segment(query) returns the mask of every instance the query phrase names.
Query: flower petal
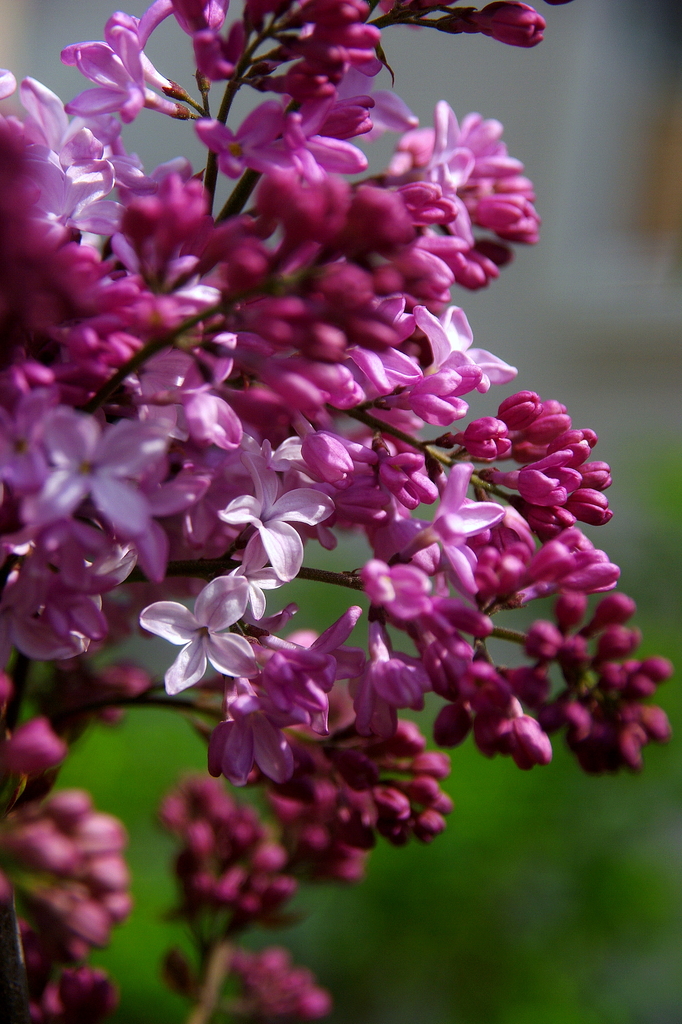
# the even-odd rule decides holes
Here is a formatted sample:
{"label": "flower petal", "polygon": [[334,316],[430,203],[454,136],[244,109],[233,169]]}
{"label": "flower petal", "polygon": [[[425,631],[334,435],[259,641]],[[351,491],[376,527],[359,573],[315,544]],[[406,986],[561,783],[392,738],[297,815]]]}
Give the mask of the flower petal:
{"label": "flower petal", "polygon": [[195,617],[185,606],[177,602],[161,601],[152,604],[143,609],[139,618],[140,624],[148,631],[176,645],[181,645],[193,640],[200,626]]}
{"label": "flower petal", "polygon": [[207,656],[213,667],[225,675],[236,677],[240,676],[249,677],[256,675],[259,671],[251,645],[245,638],[234,634],[210,635],[205,641]]}
{"label": "flower petal", "polygon": [[206,654],[204,648],[203,638],[197,638],[184,647],[174,662],[165,673],[165,687],[168,694],[174,695],[200,681],[206,671],[207,663]]}
{"label": "flower petal", "polygon": [[248,584],[245,578],[230,575],[218,577],[207,584],[196,598],[194,609],[194,613],[198,622],[207,627],[212,632],[220,631],[235,623],[244,614],[248,601]]}
{"label": "flower petal", "polygon": [[259,535],[272,566],[279,577],[285,581],[289,581],[295,577],[301,566],[303,558],[303,543],[297,531],[287,523],[275,519],[270,524],[259,526]]}

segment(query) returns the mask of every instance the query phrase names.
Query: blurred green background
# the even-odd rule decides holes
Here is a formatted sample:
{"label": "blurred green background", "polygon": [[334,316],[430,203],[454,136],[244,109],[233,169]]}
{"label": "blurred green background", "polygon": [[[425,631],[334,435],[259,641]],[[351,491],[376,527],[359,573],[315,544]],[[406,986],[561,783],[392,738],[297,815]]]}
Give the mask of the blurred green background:
{"label": "blurred green background", "polygon": [[[679,735],[666,747],[648,747],[644,773],[595,778],[584,776],[558,739],[553,764],[523,773],[508,759],[485,760],[468,741],[453,753],[453,772],[445,785],[457,804],[445,833],[428,848],[415,843],[398,850],[381,841],[371,858],[367,881],[357,887],[306,886],[294,901],[302,920],[286,930],[251,936],[253,944],[285,943],[335,994],[334,1024],[680,1024],[682,1013],[682,693],[676,679],[662,686],[659,697]],[[172,1024],[186,1019],[186,1003],[163,989],[158,965],[167,947],[183,940],[181,927],[163,920],[175,897],[168,869],[174,845],[154,823],[156,804],[184,770],[205,770],[205,747],[184,722],[162,711],[136,710],[117,728],[96,727],[82,739],[60,777],[59,787],[88,785],[99,807],[122,817],[129,829],[136,906],[129,923],[115,931],[111,947],[95,956],[122,984],[122,1002],[114,1020],[123,1024]],[[620,469],[618,493],[629,515],[629,529],[592,534],[625,567],[621,587],[637,599],[644,654],[661,653],[682,664],[680,625],[682,550],[682,445],[658,439],[632,446]],[[294,584],[285,595],[301,604],[297,625],[325,625],[346,606],[347,592],[314,584]],[[532,617],[543,615],[541,602],[534,603]],[[335,565],[349,568],[337,551]]]}

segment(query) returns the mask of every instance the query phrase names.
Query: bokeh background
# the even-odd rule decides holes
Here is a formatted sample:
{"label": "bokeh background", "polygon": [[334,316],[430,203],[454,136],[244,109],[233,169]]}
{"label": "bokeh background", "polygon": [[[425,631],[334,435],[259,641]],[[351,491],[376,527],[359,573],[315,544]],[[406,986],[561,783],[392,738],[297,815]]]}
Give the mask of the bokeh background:
{"label": "bokeh background", "polygon": [[[601,435],[598,457],[613,464],[612,524],[592,536],[623,567],[622,588],[637,599],[645,654],[661,653],[682,664],[682,401],[682,15],[679,0],[579,0],[554,8],[537,1],[549,24],[544,43],[529,52],[482,39],[390,28],[383,39],[400,94],[427,125],[436,99],[446,98],[460,117],[472,109],[504,121],[506,142],[535,182],[544,223],[541,244],[523,253],[485,293],[455,295],[468,313],[478,343],[519,366],[518,384],[567,403],[577,426],[591,426]],[[648,749],[644,774],[586,778],[559,742],[552,765],[524,774],[506,759],[485,760],[468,742],[453,753],[453,773],[446,785],[457,805],[446,832],[430,847],[376,848],[363,886],[308,888],[295,900],[299,921],[283,932],[252,936],[255,945],[281,940],[331,988],[337,1001],[331,1024],[679,1024],[682,1019],[682,696],[678,680],[664,686],[660,698],[678,732],[669,747]],[[185,937],[165,916],[174,899],[168,868],[173,846],[154,824],[156,803],[184,770],[204,770],[205,748],[184,723],[162,712],[132,712],[118,729],[97,728],[82,740],[60,778],[60,786],[88,785],[100,807],[122,817],[129,829],[137,909],[106,951],[96,956],[123,984],[117,1024],[174,1024],[185,1019],[185,1004],[162,988],[158,966],[164,950]],[[59,48],[76,40],[101,38],[110,0],[0,0],[0,65],[38,78],[67,100],[85,87],[75,71],[59,66]],[[190,127],[145,111],[125,136],[149,167],[180,152],[193,153]],[[285,593],[300,604],[299,625],[323,627],[344,608],[345,596],[313,584],[293,584]],[[187,37],[167,23],[148,50],[161,71],[191,85]],[[326,565],[341,569],[357,565],[358,549],[335,552]],[[498,394],[473,406],[477,416],[495,412]],[[125,9],[139,15],[147,4],[129,0]],[[375,159],[381,162],[389,151],[383,142]]]}

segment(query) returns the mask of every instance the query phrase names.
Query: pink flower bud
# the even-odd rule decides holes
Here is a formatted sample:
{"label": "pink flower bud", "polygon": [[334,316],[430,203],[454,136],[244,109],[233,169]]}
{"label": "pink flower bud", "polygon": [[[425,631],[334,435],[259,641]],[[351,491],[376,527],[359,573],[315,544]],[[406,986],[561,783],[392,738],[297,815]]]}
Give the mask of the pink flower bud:
{"label": "pink flower bud", "polygon": [[430,751],[425,751],[414,758],[410,769],[414,772],[422,773],[430,776],[437,780],[445,778],[449,776],[451,769],[450,757],[442,752]]}
{"label": "pink flower bud", "polygon": [[549,738],[535,719],[525,715],[514,719],[512,724],[514,743],[512,755],[518,767],[526,770],[536,765],[546,765],[552,760],[552,747]]}
{"label": "pink flower bud", "polygon": [[515,2],[493,2],[480,10],[469,15],[469,20],[478,27],[481,32],[505,44],[523,47],[533,47],[542,41],[546,23],[544,18],[528,5]]}
{"label": "pink flower bud", "polygon": [[614,515],[608,506],[608,499],[599,491],[588,488],[578,488],[570,495],[565,503],[565,508],[573,514],[577,520],[596,526],[606,525]]}
{"label": "pink flower bud", "polygon": [[405,821],[411,816],[410,800],[402,792],[391,786],[385,785],[383,786],[375,786],[372,790],[372,795],[380,817],[396,821]]}
{"label": "pink flower bud", "polygon": [[597,657],[601,660],[617,660],[628,656],[637,648],[641,639],[641,633],[637,630],[631,630],[621,625],[611,625],[600,636],[597,648]]}
{"label": "pink flower bud", "polygon": [[497,417],[505,423],[509,430],[524,430],[528,427],[541,415],[543,408],[542,401],[536,393],[529,391],[521,391],[505,399],[498,408]]}
{"label": "pink flower bud", "polygon": [[560,628],[565,634],[572,628],[580,624],[585,614],[587,607],[587,599],[586,595],[579,593],[569,593],[560,595],[555,604],[555,615]]}
{"label": "pink flower bud", "polygon": [[434,724],[434,740],[439,746],[454,747],[462,743],[470,731],[472,724],[472,718],[466,707],[460,702],[444,705],[439,713]]}
{"label": "pink flower bud", "polygon": [[636,613],[636,604],[634,600],[624,593],[618,592],[603,598],[599,603],[592,618],[582,631],[584,636],[591,636],[601,631],[608,626],[627,622]]}
{"label": "pink flower bud", "polygon": [[511,442],[507,436],[507,425],[502,420],[491,417],[484,417],[470,422],[464,431],[454,436],[457,443],[464,446],[473,457],[486,459],[505,458],[511,450]]}
{"label": "pink flower bud", "polygon": [[41,716],[33,719],[18,727],[9,739],[0,744],[0,765],[5,771],[17,774],[31,775],[40,773],[61,763],[68,753],[68,746],[54,732],[47,718]]}
{"label": "pink flower bud", "polygon": [[525,644],[525,651],[531,657],[547,661],[554,659],[563,642],[563,636],[554,624],[550,622],[540,620],[532,624],[528,632]]}
{"label": "pink flower bud", "polygon": [[668,718],[664,711],[659,707],[652,705],[641,707],[640,714],[640,721],[642,725],[651,739],[657,742],[662,743],[668,742],[671,736],[672,732]]}
{"label": "pink flower bud", "polygon": [[611,486],[612,478],[610,468],[606,462],[596,461],[584,463],[580,468],[583,486],[597,491],[604,490]]}
{"label": "pink flower bud", "polygon": [[447,824],[443,815],[433,808],[428,808],[418,815],[414,823],[414,833],[416,838],[425,843],[431,842],[434,838],[445,830]]}
{"label": "pink flower bud", "polygon": [[547,400],[542,403],[542,412],[524,432],[524,439],[533,444],[542,444],[547,445],[553,440],[571,427],[571,419],[567,412],[566,407],[556,400]]}

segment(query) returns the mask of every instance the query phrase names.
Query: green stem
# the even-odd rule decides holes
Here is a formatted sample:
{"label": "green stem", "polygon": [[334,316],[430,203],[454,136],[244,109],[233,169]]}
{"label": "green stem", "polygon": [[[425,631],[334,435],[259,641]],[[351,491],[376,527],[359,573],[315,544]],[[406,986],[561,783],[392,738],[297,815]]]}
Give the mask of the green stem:
{"label": "green stem", "polygon": [[[183,560],[169,562],[166,571],[166,578],[177,577],[204,579],[209,582],[218,576],[228,573],[241,564],[228,558],[213,559]],[[341,573],[304,566],[299,571],[296,578],[316,582],[326,583],[360,591],[364,589],[361,577],[353,573]],[[146,582],[147,578],[137,567],[128,577],[126,582]]]}
{"label": "green stem", "polygon": [[490,638],[500,639],[519,644],[520,645],[524,645],[527,639],[526,635],[522,632],[502,627],[494,627],[490,636]]}
{"label": "green stem", "polygon": [[[261,30],[244,52],[227,84],[216,119],[222,124],[226,123],[235,96],[242,84],[241,80],[248,69],[255,52],[261,44],[270,34],[274,24],[274,19],[268,27]],[[209,150],[204,176],[204,186],[209,198],[209,214],[212,211],[217,181],[218,165],[217,153]]]}
{"label": "green stem", "polygon": [[52,717],[52,723],[60,725],[72,718],[113,707],[142,707],[163,708],[169,710],[178,710],[188,713],[204,714],[222,720],[222,714],[219,710],[202,705],[187,699],[171,699],[160,696],[147,696],[143,694],[139,697],[129,698],[113,698],[106,700],[102,700],[70,709]]}
{"label": "green stem", "polygon": [[[443,454],[432,443],[419,440],[361,409],[356,408],[344,410],[345,414],[363,423],[372,429],[389,434],[432,457],[445,466],[450,467],[460,460]],[[509,502],[512,496],[494,484],[480,477],[476,472],[471,475],[471,484],[499,497]]]}
{"label": "green stem", "polygon": [[179,337],[187,331],[197,326],[203,321],[224,311],[223,305],[217,305],[194,315],[181,323],[178,327],[159,337],[150,339],[121,366],[111,378],[105,382],[91,399],[82,407],[84,412],[92,413],[109,398],[124,381],[127,377],[154,355],[170,345]]}
{"label": "green stem", "polygon": [[261,176],[261,173],[249,168],[247,168],[237,183],[222,209],[215,219],[216,224],[221,222],[232,216],[239,214],[243,209],[252,192]]}

